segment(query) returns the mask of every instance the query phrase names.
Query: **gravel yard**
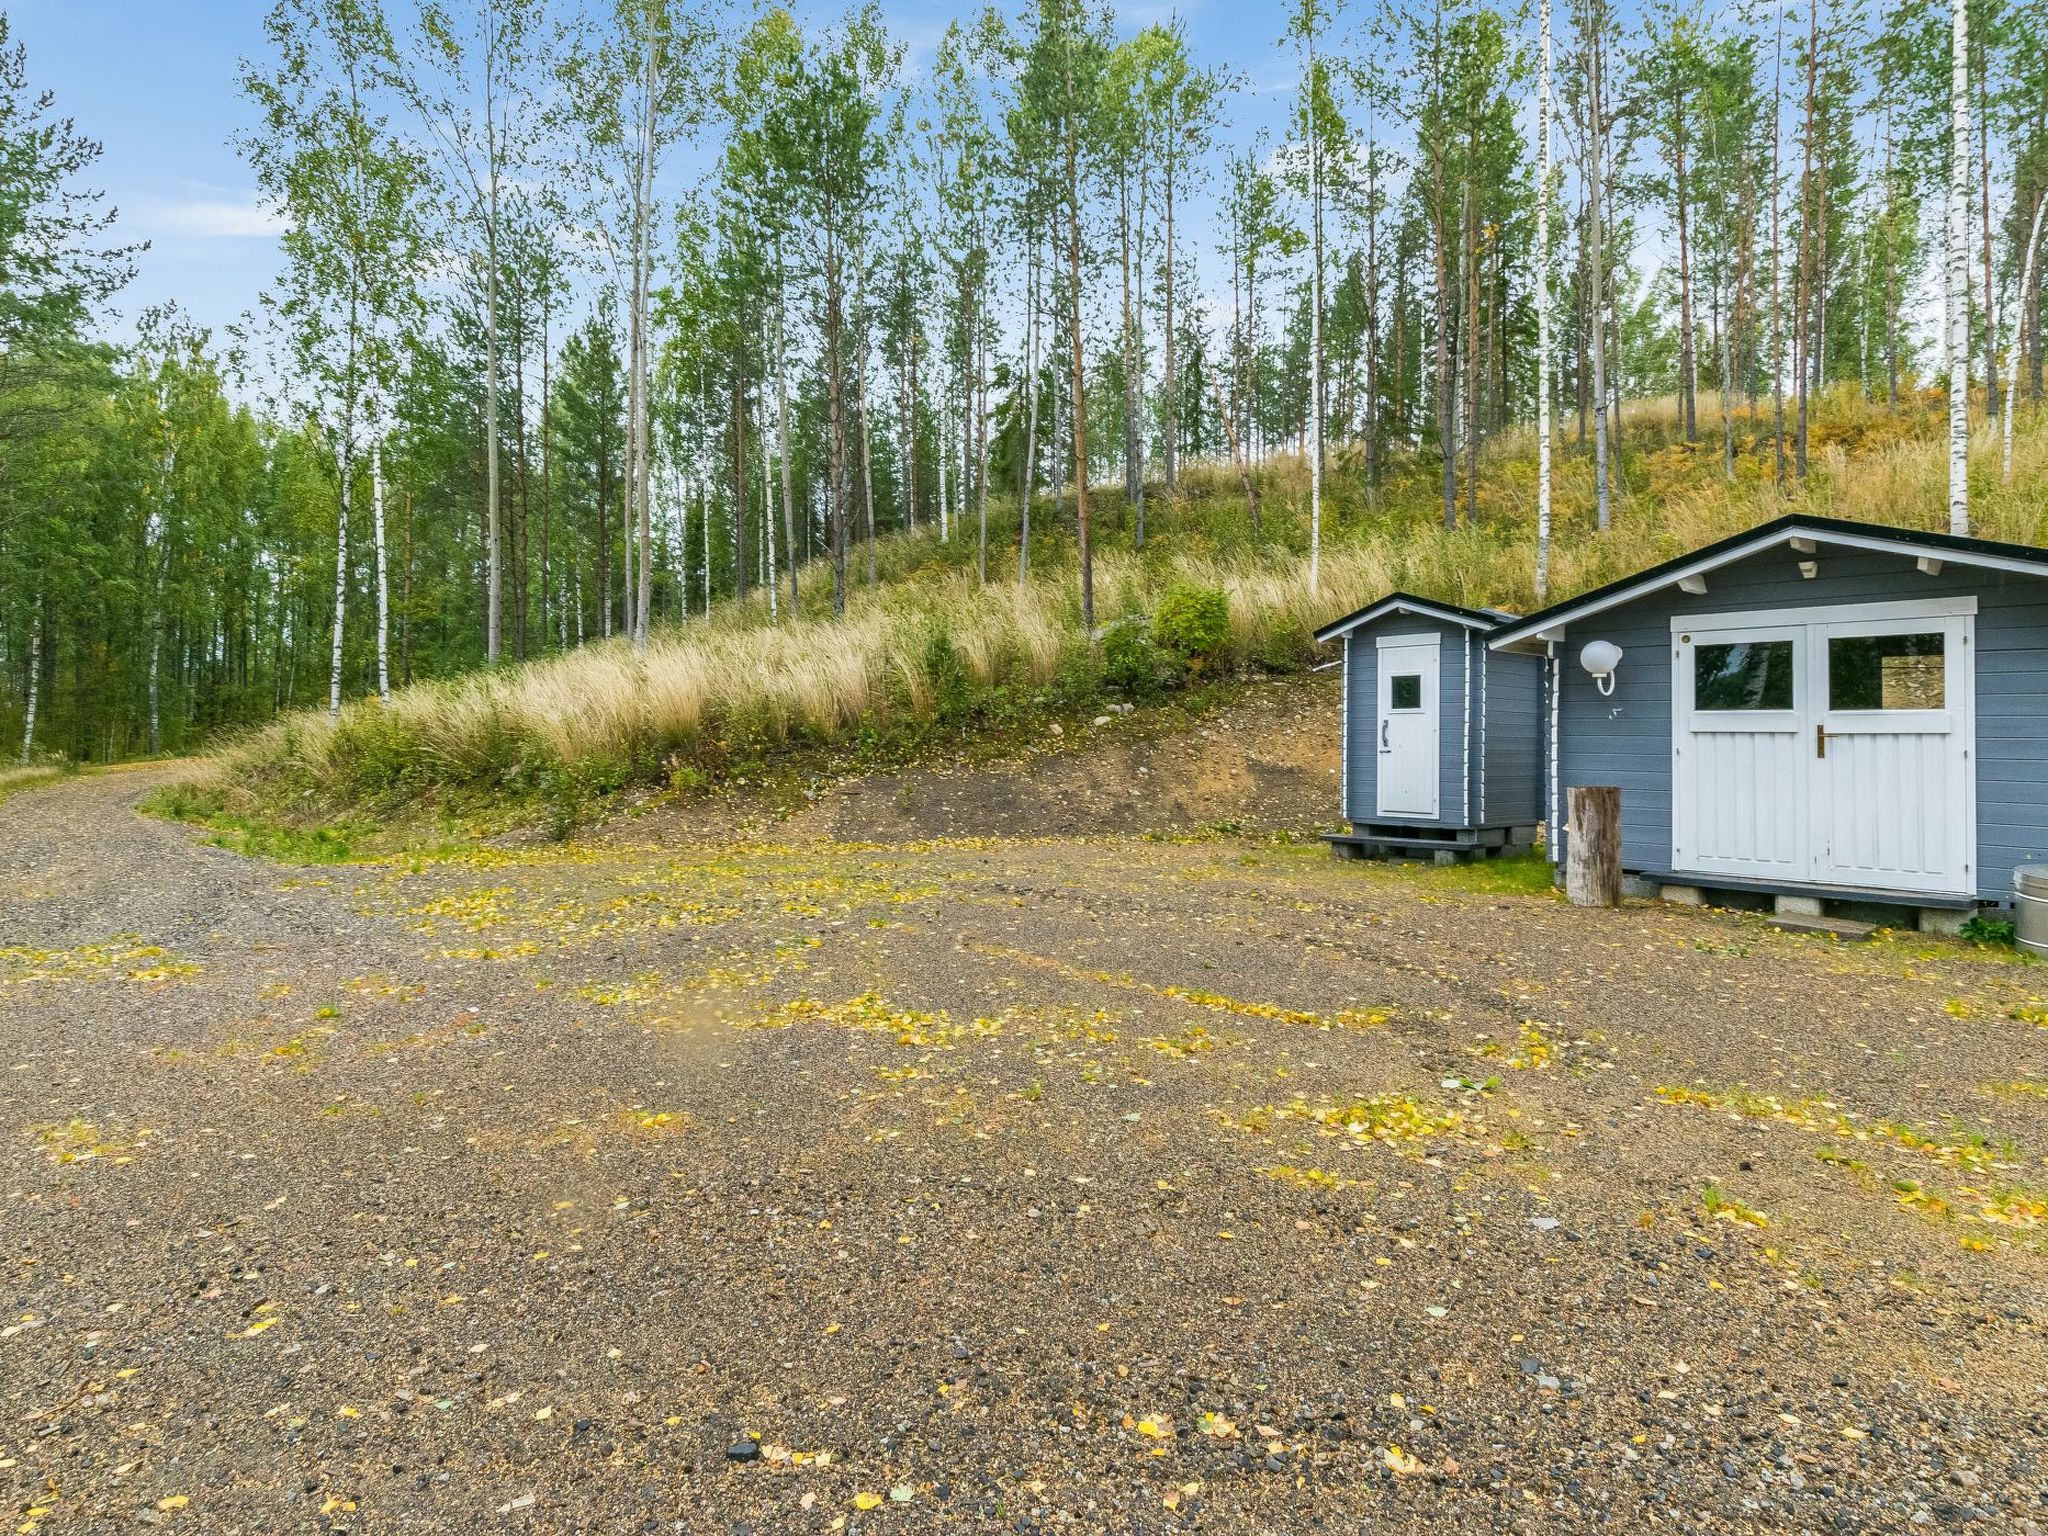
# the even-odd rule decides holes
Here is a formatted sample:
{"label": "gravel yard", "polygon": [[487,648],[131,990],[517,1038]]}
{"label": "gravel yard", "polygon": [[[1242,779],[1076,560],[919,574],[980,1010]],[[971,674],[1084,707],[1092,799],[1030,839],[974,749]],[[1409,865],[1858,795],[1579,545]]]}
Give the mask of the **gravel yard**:
{"label": "gravel yard", "polygon": [[972,838],[870,845],[828,840],[815,814],[776,842],[634,845],[635,830],[574,845],[298,870],[246,859],[131,811],[161,769],[28,790],[0,810],[0,1252],[0,1510],[13,1531],[783,1532],[1858,1531],[2047,1525],[2048,970],[1912,935],[1854,947],[1768,933],[1754,919],[1651,905],[1580,914],[1503,870],[1388,869],[1238,838]]}

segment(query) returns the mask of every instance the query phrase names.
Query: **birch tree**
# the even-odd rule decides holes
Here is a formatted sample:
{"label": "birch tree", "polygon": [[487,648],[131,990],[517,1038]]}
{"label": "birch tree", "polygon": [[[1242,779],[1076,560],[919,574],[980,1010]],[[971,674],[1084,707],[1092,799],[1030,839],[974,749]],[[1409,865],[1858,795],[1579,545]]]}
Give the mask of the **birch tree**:
{"label": "birch tree", "polygon": [[[537,59],[549,46],[543,0],[478,0],[458,12],[437,0],[426,0],[403,44],[383,27],[387,84],[410,110],[423,137],[422,158],[434,162],[451,240],[469,251],[485,286],[485,476],[487,583],[485,646],[488,665],[501,658],[504,567],[501,490],[501,283],[505,256],[508,189],[530,156],[534,144],[536,95],[529,86]],[[349,0],[364,9],[375,0]]]}
{"label": "birch tree", "polygon": [[1064,287],[1070,391],[1065,406],[1075,487],[1079,595],[1083,628],[1093,638],[1094,625],[1093,563],[1088,492],[1087,368],[1083,325],[1085,236],[1090,215],[1089,184],[1096,170],[1102,75],[1108,47],[1079,0],[1037,0],[1035,33],[1026,60],[1021,90],[1029,110],[1037,116],[1054,159],[1056,207],[1065,262]]}
{"label": "birch tree", "polygon": [[1966,536],[1971,528],[1968,494],[1968,412],[1970,303],[1968,294],[1970,153],[1969,53],[1967,0],[1952,0],[1952,43],[1950,109],[1952,147],[1948,195],[1945,334],[1948,366],[1949,464],[1948,508],[1950,532]]}
{"label": "birch tree", "polygon": [[1552,52],[1551,0],[1539,0],[1537,125],[1536,240],[1534,286],[1537,322],[1538,518],[1534,588],[1539,607],[1547,596],[1552,526],[1552,465],[1549,205],[1551,200],[1551,137],[1550,114]]}
{"label": "birch tree", "polygon": [[[240,140],[265,198],[285,221],[283,270],[263,305],[283,335],[296,387],[318,421],[335,461],[337,488],[336,552],[328,699],[330,713],[340,712],[350,563],[349,527],[363,431],[376,431],[380,400],[394,379],[394,338],[418,321],[423,241],[414,202],[425,178],[418,158],[393,136],[371,97],[378,63],[390,55],[391,41],[379,15],[365,0],[281,0],[264,22],[275,64],[244,67],[243,90],[261,114],[260,126]],[[380,599],[378,652],[385,656],[389,605]]]}
{"label": "birch tree", "polygon": [[1308,455],[1310,476],[1309,591],[1319,590],[1323,503],[1325,394],[1324,381],[1324,241],[1325,159],[1331,142],[1343,147],[1347,136],[1333,96],[1330,72],[1317,52],[1320,36],[1338,12],[1339,0],[1300,0],[1286,31],[1297,47],[1301,70],[1298,104],[1299,164],[1309,215],[1309,267],[1308,290],[1309,330]]}

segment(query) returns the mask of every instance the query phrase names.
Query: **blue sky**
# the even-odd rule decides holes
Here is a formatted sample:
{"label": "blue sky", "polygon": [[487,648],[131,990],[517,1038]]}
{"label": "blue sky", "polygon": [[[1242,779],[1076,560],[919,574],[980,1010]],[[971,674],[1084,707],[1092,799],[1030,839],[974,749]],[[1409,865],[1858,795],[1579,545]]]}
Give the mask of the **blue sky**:
{"label": "blue sky", "polygon": [[[56,92],[59,109],[105,145],[95,181],[120,209],[123,238],[149,240],[136,281],[120,295],[108,331],[125,338],[144,307],[174,299],[216,332],[254,306],[278,259],[274,228],[255,201],[252,179],[231,145],[232,135],[250,119],[237,87],[238,61],[263,52],[262,23],[268,0],[16,0],[7,8],[15,40],[27,46],[31,81]],[[1198,58],[1233,68],[1251,88],[1234,99],[1235,125],[1225,136],[1244,144],[1259,126],[1278,127],[1292,83],[1288,58],[1277,42],[1283,24],[1279,6],[1196,0],[1184,5],[1126,4],[1118,12],[1125,29],[1181,15]],[[899,0],[887,8],[892,31],[910,45],[914,67],[926,62],[948,19],[967,7],[938,0]],[[838,13],[840,7],[801,3],[798,12],[818,21]]]}
{"label": "blue sky", "polygon": [[27,47],[31,82],[56,91],[58,107],[106,148],[95,179],[119,208],[124,238],[150,240],[137,281],[117,299],[124,334],[144,306],[176,297],[203,322],[220,327],[251,306],[277,260],[275,241],[253,199],[251,179],[227,141],[246,116],[236,85],[237,60],[260,45],[260,8],[217,0],[176,0],[163,4],[113,4],[93,0],[13,0],[8,12],[14,39]]}

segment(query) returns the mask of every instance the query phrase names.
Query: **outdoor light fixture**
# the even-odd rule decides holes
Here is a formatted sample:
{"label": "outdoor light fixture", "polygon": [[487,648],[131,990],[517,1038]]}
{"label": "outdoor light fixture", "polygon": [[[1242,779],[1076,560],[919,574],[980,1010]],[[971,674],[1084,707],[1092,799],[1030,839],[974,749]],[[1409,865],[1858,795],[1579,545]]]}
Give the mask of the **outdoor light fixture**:
{"label": "outdoor light fixture", "polygon": [[1611,642],[1602,640],[1590,643],[1583,648],[1580,657],[1581,664],[1592,677],[1602,696],[1610,696],[1614,689],[1614,674],[1625,653]]}

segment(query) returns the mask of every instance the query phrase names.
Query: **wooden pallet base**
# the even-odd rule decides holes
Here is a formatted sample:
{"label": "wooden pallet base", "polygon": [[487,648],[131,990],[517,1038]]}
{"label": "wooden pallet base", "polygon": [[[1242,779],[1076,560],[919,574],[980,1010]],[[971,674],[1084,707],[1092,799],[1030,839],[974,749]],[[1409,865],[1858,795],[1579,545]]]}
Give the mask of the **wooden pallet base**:
{"label": "wooden pallet base", "polygon": [[1508,826],[1473,828],[1437,828],[1374,823],[1354,825],[1353,831],[1321,834],[1335,857],[1346,859],[1429,859],[1444,865],[1481,859],[1513,856],[1528,852],[1534,846],[1535,826]]}

